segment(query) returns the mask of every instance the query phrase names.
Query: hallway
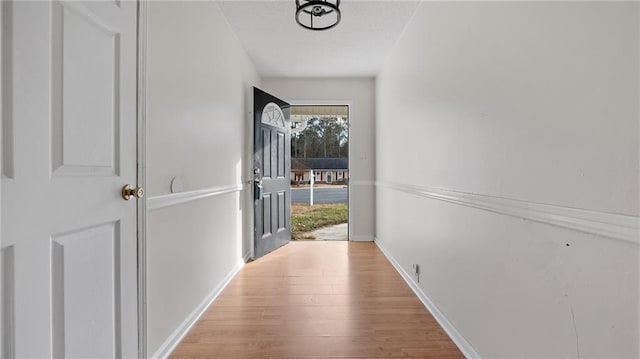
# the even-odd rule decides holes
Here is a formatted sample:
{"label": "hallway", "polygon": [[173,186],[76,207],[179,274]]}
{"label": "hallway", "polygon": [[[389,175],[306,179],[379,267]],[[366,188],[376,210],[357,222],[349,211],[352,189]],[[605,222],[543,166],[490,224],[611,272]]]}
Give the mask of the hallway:
{"label": "hallway", "polygon": [[370,242],[293,242],[270,254],[245,266],[203,315],[172,354],[171,358],[375,358],[384,357],[423,358],[427,357],[458,358],[464,357],[376,246]]}

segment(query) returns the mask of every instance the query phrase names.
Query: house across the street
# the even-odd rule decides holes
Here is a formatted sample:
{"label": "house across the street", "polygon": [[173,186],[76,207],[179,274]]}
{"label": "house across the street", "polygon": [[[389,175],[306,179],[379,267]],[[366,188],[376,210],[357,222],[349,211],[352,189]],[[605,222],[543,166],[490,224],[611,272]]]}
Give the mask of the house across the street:
{"label": "house across the street", "polygon": [[291,176],[292,184],[308,184],[310,180],[310,172],[312,169],[315,176],[315,183],[325,183],[329,184],[334,183],[348,183],[348,158],[343,157],[341,158],[292,158],[291,163]]}

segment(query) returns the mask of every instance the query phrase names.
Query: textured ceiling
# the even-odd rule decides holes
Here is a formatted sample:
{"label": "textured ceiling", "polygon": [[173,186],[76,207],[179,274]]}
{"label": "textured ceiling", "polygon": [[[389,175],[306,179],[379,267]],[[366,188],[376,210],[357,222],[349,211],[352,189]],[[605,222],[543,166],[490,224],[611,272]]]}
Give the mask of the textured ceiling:
{"label": "textured ceiling", "polygon": [[257,68],[262,77],[355,77],[376,75],[419,3],[415,1],[377,1],[341,0],[342,22],[333,29],[323,31],[312,31],[304,29],[295,23],[295,0],[271,0],[255,1],[230,0],[218,2],[227,19]]}

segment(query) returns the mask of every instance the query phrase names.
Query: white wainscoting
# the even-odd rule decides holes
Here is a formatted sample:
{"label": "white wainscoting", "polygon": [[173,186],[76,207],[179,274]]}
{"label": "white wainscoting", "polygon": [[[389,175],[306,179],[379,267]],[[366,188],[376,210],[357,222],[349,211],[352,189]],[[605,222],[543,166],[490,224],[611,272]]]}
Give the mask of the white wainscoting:
{"label": "white wainscoting", "polygon": [[160,347],[150,358],[168,358],[172,352],[204,313],[213,302],[222,292],[244,265],[244,262],[239,262],[227,275],[223,280],[194,310],[174,331]]}
{"label": "white wainscoting", "polygon": [[505,198],[440,189],[430,187],[409,185],[382,181],[377,181],[376,185],[383,188],[387,188],[415,195],[439,200],[529,220],[596,235],[617,240],[640,244],[639,224],[640,217],[550,205]]}
{"label": "white wainscoting", "polygon": [[212,187],[189,191],[168,194],[151,197],[147,199],[147,210],[151,211],[176,205],[198,200],[214,196],[242,191],[245,187],[241,184],[236,184],[236,185]]}

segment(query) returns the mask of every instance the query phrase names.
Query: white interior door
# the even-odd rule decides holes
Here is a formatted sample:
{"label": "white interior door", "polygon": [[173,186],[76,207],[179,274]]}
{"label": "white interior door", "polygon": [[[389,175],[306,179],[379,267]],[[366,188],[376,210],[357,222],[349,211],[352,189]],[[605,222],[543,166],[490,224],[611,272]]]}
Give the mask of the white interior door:
{"label": "white interior door", "polygon": [[41,358],[49,357],[100,358],[136,357],[138,352],[137,319],[137,274],[136,201],[125,201],[120,194],[124,184],[136,184],[136,63],[137,4],[133,1],[3,1],[2,155],[2,357]]}

